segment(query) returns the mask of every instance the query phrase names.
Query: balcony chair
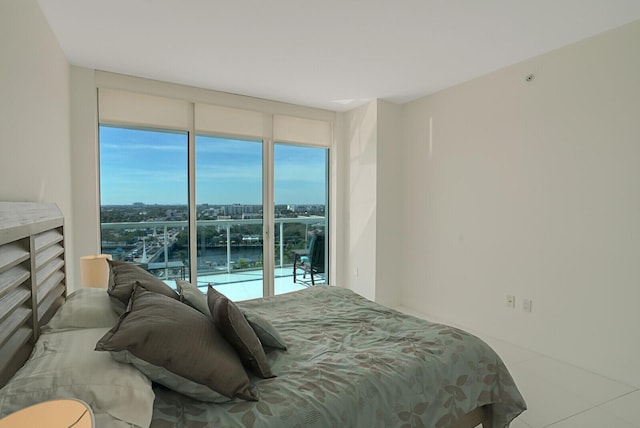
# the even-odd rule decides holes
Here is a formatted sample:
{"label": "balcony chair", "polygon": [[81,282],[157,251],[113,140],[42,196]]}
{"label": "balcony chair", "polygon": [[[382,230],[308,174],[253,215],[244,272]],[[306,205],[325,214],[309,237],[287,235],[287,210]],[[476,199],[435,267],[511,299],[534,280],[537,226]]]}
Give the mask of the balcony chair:
{"label": "balcony chair", "polygon": [[303,280],[299,281],[308,286],[309,284],[305,279],[308,272],[310,276],[310,281],[312,286],[316,285],[316,277],[313,275],[322,274],[325,272],[325,240],[323,234],[313,234],[309,242],[309,247],[306,249],[298,250],[294,250],[293,280],[295,284],[297,281],[297,269],[303,269]]}

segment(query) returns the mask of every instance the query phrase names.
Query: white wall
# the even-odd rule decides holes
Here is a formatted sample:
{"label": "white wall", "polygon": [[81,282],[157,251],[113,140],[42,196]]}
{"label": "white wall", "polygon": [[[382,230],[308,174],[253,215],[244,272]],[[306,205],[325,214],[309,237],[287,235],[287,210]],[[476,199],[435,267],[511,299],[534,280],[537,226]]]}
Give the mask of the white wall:
{"label": "white wall", "polygon": [[[405,284],[401,304],[447,319],[625,382],[640,387],[640,342],[638,338],[640,287],[640,87],[639,22],[541,56],[416,101],[404,106],[404,253]],[[516,295],[516,310],[505,307],[506,294]],[[522,312],[522,298],[533,299],[532,313]],[[431,157],[429,153],[429,117],[433,121]],[[533,82],[524,81],[527,74],[536,73]]]}
{"label": "white wall", "polygon": [[347,148],[348,164],[344,182],[348,186],[349,195],[346,201],[348,207],[345,215],[346,233],[342,235],[346,257],[338,262],[345,264],[343,282],[338,284],[347,287],[368,298],[387,305],[393,306],[398,304],[402,281],[401,252],[403,239],[401,225],[402,193],[401,164],[401,107],[386,101],[375,100],[341,115],[343,124],[342,143]]}
{"label": "white wall", "polygon": [[[43,201],[56,203],[64,214],[66,227],[67,259],[73,267],[74,254],[72,244],[74,231],[69,226],[73,224],[70,150],[70,119],[69,66],[58,43],[35,0],[0,1],[0,27],[2,31],[0,44],[0,201]],[[68,282],[73,285],[74,269],[67,267]]]}
{"label": "white wall", "polygon": [[341,238],[346,249],[344,259],[340,261],[346,265],[343,283],[338,285],[347,287],[372,300],[376,297],[375,283],[376,275],[376,240],[377,204],[377,101],[372,101],[364,105],[343,114],[343,125],[342,144],[348,147],[347,153],[349,160],[343,185],[348,186],[347,210],[345,219],[346,229]]}
{"label": "white wall", "polygon": [[[70,87],[71,101],[71,134],[72,190],[74,197],[73,216],[75,220],[73,226],[76,232],[73,247],[78,258],[88,255],[99,254],[101,250],[100,242],[99,175],[98,171],[99,157],[97,139],[97,92],[95,82],[95,72],[89,69],[72,66]],[[80,267],[79,262],[75,264],[75,273],[80,279]]]}
{"label": "white wall", "polygon": [[402,231],[402,186],[402,157],[402,111],[401,106],[386,101],[378,100],[377,105],[378,114],[377,171],[376,187],[377,191],[376,263],[376,301],[389,306],[398,306],[403,282],[402,259],[402,249],[404,245],[404,237]]}

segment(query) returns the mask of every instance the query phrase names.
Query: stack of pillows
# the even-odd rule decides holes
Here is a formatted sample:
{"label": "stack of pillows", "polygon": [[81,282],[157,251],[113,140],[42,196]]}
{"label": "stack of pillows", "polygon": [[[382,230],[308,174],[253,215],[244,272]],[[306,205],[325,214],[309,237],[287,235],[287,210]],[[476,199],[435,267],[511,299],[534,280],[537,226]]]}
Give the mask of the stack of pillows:
{"label": "stack of pillows", "polygon": [[178,293],[162,281],[135,265],[125,262],[109,261],[110,271],[108,290],[113,306],[120,317],[115,325],[96,344],[96,351],[107,351],[118,361],[131,364],[153,381],[197,400],[218,403],[238,399],[257,401],[258,397],[250,382],[248,372],[262,378],[274,377],[265,352],[265,348],[287,349],[285,343],[270,323],[255,313],[241,311],[234,303],[209,285],[206,295],[193,285],[185,281],[176,280]]}

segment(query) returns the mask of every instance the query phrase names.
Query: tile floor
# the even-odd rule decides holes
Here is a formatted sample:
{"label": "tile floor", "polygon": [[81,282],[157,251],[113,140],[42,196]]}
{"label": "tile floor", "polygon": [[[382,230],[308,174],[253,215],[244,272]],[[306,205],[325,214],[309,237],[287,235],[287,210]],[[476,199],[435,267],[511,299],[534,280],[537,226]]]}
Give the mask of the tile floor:
{"label": "tile floor", "polygon": [[503,359],[528,405],[528,410],[511,423],[511,428],[640,428],[640,388],[624,384],[529,350],[473,331],[460,325],[420,314],[405,308],[400,307],[395,309],[432,321],[454,325],[478,336],[490,345]]}

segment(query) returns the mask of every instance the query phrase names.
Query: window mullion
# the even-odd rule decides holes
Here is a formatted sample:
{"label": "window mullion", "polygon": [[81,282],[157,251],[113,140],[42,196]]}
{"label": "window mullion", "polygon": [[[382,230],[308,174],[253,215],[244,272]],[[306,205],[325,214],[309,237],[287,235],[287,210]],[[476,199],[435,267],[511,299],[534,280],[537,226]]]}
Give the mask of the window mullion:
{"label": "window mullion", "polygon": [[189,103],[189,124],[190,128],[188,132],[188,189],[189,195],[188,199],[189,211],[189,261],[189,277],[191,282],[197,285],[197,231],[196,218],[197,214],[196,207],[196,173],[195,144],[195,126],[194,103]]}
{"label": "window mullion", "polygon": [[267,296],[271,296],[275,294],[274,274],[275,262],[275,256],[274,252],[275,244],[274,201],[274,186],[273,163],[273,140],[264,138],[263,143],[263,244],[264,259],[263,268],[263,295]]}

